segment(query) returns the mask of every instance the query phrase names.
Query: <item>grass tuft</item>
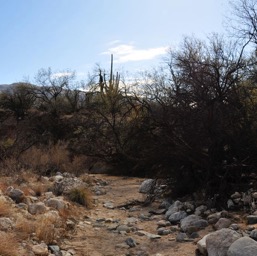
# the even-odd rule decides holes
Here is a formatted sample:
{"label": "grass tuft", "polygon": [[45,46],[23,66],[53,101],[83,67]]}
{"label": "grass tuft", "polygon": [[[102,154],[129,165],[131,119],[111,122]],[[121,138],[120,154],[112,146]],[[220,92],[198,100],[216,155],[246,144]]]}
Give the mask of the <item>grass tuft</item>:
{"label": "grass tuft", "polygon": [[92,196],[90,190],[86,188],[73,188],[69,193],[68,198],[73,202],[75,202],[88,208],[92,208]]}

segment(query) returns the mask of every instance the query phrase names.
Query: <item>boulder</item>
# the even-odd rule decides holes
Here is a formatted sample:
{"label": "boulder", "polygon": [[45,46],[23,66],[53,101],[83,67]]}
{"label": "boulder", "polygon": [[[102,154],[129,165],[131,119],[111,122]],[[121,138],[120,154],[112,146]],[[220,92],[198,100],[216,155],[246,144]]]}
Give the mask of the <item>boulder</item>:
{"label": "boulder", "polygon": [[257,192],[253,192],[255,193],[252,193],[252,197],[255,199],[257,199]]}
{"label": "boulder", "polygon": [[183,208],[183,204],[179,201],[175,201],[168,209],[166,213],[165,214],[166,219],[169,219],[170,215],[176,212],[181,211],[179,210]]}
{"label": "boulder", "polygon": [[229,199],[227,202],[227,208],[230,209],[234,209],[235,205],[233,201],[234,200]]}
{"label": "boulder", "polygon": [[171,205],[171,200],[170,199],[166,199],[162,201],[159,207],[160,209],[164,209],[168,210],[168,209]]}
{"label": "boulder", "polygon": [[117,227],[117,231],[120,232],[124,232],[129,233],[131,229],[131,228],[126,225],[120,225]]}
{"label": "boulder", "polygon": [[257,240],[257,229],[255,229],[251,231],[250,236],[252,239]]}
{"label": "boulder", "polygon": [[203,205],[198,206],[195,210],[195,215],[201,215],[207,210],[207,206]]}
{"label": "boulder", "polygon": [[198,249],[202,255],[206,255],[207,254],[206,241],[207,237],[211,234],[206,234],[208,235],[205,235],[202,239],[197,242],[197,245]]}
{"label": "boulder", "polygon": [[162,228],[158,228],[157,231],[158,235],[165,236],[163,235],[167,235],[171,233],[171,230],[169,229],[164,228],[166,227],[160,227]]}
{"label": "boulder", "polygon": [[208,235],[208,237],[206,239],[206,246],[208,254],[208,256],[227,256],[227,252],[232,243],[234,242],[242,236],[235,231],[230,229],[224,228],[222,229],[221,229]]}
{"label": "boulder", "polygon": [[215,224],[221,217],[221,212],[216,212],[218,213],[213,213],[208,216],[207,219],[209,224]]}
{"label": "boulder", "polygon": [[184,242],[188,240],[188,237],[186,233],[179,232],[176,236],[176,241],[179,242]]}
{"label": "boulder", "polygon": [[177,212],[176,212],[170,215],[168,219],[170,222],[170,223],[174,224],[178,223],[178,222],[186,217],[187,217],[187,213],[184,211],[179,211]]}
{"label": "boulder", "polygon": [[33,251],[35,255],[42,256],[48,256],[48,248],[46,244],[44,243],[40,243],[42,244],[33,245],[32,247],[32,251]]}
{"label": "boulder", "polygon": [[219,230],[223,228],[228,228],[231,224],[231,220],[230,220],[226,218],[220,218],[214,226],[216,230]]}
{"label": "boulder", "polygon": [[235,193],[231,195],[231,198],[234,199],[241,198],[241,194],[239,192],[235,192]]}
{"label": "boulder", "polygon": [[40,214],[44,213],[44,211],[45,213],[47,209],[44,203],[42,202],[37,202],[39,203],[31,204],[28,206],[28,212],[33,215]]}
{"label": "boulder", "polygon": [[257,242],[252,239],[248,237],[242,237],[238,239],[233,243],[232,243],[228,250],[227,255],[228,256],[257,256]]}
{"label": "boulder", "polygon": [[23,201],[24,199],[24,192],[19,189],[16,189],[12,187],[8,187],[6,191],[6,195],[10,197],[15,203],[19,203]]}
{"label": "boulder", "polygon": [[75,177],[64,177],[63,179],[55,181],[54,185],[53,186],[53,193],[58,196],[62,195],[68,195],[72,189],[80,187],[85,187],[88,185],[80,179]]}
{"label": "boulder", "polygon": [[187,213],[193,213],[195,209],[195,207],[192,203],[188,202],[185,202],[183,206]]}
{"label": "boulder", "polygon": [[171,226],[171,223],[169,221],[163,220],[159,220],[157,223],[158,228],[163,227]]}
{"label": "boulder", "polygon": [[136,243],[134,239],[129,237],[129,238],[126,239],[125,242],[128,246],[132,248],[132,247],[136,247]]}
{"label": "boulder", "polygon": [[155,180],[153,179],[145,179],[147,180],[143,181],[141,185],[140,184],[139,192],[145,194],[151,194],[154,190],[155,184]]}
{"label": "boulder", "polygon": [[249,215],[245,218],[247,218],[247,223],[250,224],[256,224],[257,222],[257,215]]}
{"label": "boulder", "polygon": [[204,228],[208,226],[208,222],[200,217],[201,216],[194,215],[190,215],[183,219],[182,219],[180,224],[181,228],[184,232],[192,233],[199,230]]}
{"label": "boulder", "polygon": [[46,206],[53,208],[57,210],[62,210],[66,208],[67,206],[65,202],[61,199],[57,198],[51,198],[49,199],[45,202]]}
{"label": "boulder", "polygon": [[12,229],[13,227],[13,223],[11,219],[6,217],[1,217],[0,220],[0,230],[3,231],[8,231]]}

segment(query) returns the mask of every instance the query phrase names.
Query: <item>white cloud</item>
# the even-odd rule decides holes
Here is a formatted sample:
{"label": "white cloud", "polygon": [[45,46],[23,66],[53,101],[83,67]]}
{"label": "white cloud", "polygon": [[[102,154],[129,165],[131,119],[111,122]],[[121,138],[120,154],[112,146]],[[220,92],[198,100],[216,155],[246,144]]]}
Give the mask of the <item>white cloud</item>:
{"label": "white cloud", "polygon": [[117,44],[121,42],[121,40],[114,40],[110,42],[109,41],[108,45],[113,45]]}
{"label": "white cloud", "polygon": [[58,72],[60,73],[55,73],[51,76],[54,78],[58,78],[63,77],[72,76],[75,74],[72,72]]}
{"label": "white cloud", "polygon": [[156,57],[160,55],[166,54],[169,47],[165,46],[164,47],[160,47],[144,49],[139,49],[135,48],[132,44],[120,44],[118,45],[110,48],[106,51],[101,54],[109,54],[107,55],[113,54],[115,58],[115,61],[121,63],[132,61],[137,61],[154,59]]}

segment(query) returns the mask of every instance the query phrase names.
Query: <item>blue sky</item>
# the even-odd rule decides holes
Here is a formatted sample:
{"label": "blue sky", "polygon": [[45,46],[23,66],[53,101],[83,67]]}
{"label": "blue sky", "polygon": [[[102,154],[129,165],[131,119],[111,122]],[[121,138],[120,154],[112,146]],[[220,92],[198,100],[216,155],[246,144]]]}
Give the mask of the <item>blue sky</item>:
{"label": "blue sky", "polygon": [[104,68],[109,68],[110,54],[114,54],[114,64],[117,69],[127,71],[131,73],[159,65],[166,53],[167,48],[176,46],[186,35],[193,35],[204,39],[212,32],[224,33],[224,16],[229,12],[227,0],[0,0],[0,59],[0,84],[6,84],[21,81],[25,79],[32,80],[39,69],[51,67],[54,71],[59,72],[66,70],[76,71],[78,80],[84,79],[88,72],[92,71],[97,64]]}

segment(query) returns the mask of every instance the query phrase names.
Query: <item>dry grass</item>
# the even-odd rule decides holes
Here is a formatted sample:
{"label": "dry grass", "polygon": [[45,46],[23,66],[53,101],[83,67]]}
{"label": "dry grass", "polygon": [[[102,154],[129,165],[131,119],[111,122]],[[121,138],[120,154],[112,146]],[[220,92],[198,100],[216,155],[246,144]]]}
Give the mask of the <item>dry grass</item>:
{"label": "dry grass", "polygon": [[15,157],[11,157],[2,160],[0,166],[1,175],[8,175],[20,172],[22,168],[19,161]]}
{"label": "dry grass", "polygon": [[87,174],[84,174],[80,176],[80,179],[84,182],[89,186],[91,186],[95,184],[96,182],[95,178]]}
{"label": "dry grass", "polygon": [[0,217],[2,217],[11,216],[12,214],[12,207],[9,203],[5,201],[1,198],[0,199]]}
{"label": "dry grass", "polygon": [[35,231],[35,222],[31,220],[28,220],[24,218],[21,217],[17,219],[15,227],[16,231],[16,232],[19,237],[20,238],[24,240],[30,238],[31,234],[33,234]]}
{"label": "dry grass", "polygon": [[86,188],[82,187],[80,188],[75,188],[70,191],[68,197],[72,202],[75,202],[86,207],[90,209],[93,206],[92,201],[92,195],[90,190]]}
{"label": "dry grass", "polygon": [[49,187],[41,183],[35,183],[31,185],[30,184],[30,188],[34,191],[36,196],[39,197],[45,192],[46,192],[48,188]]}
{"label": "dry grass", "polygon": [[6,191],[6,190],[8,187],[10,182],[1,182],[0,185],[0,189],[2,192]]}
{"label": "dry grass", "polygon": [[66,172],[72,173],[76,176],[82,175],[81,174],[86,172],[87,168],[86,167],[87,160],[88,160],[86,156],[74,156],[72,160],[69,162],[65,164],[64,168]]}
{"label": "dry grass", "polygon": [[20,160],[20,164],[27,169],[30,169],[44,175],[48,172],[53,173],[57,171],[74,173],[76,175],[80,174],[85,172],[86,167],[85,163],[88,159],[84,156],[76,156],[71,159],[66,143],[60,141],[56,144],[47,146],[43,148],[36,147],[32,147],[21,155]]}
{"label": "dry grass", "polygon": [[40,218],[36,220],[28,220],[22,217],[21,217],[17,219],[15,229],[16,229],[16,233],[19,237],[20,238],[24,240],[30,238],[33,233],[35,234],[38,241],[43,241],[47,244],[51,244],[52,243],[57,239],[59,234],[59,230],[62,226],[61,219],[58,215],[45,214],[45,215],[40,216]]}
{"label": "dry grass", "polygon": [[8,158],[1,161],[0,166],[0,171],[1,175],[18,174],[17,181],[18,185],[24,182],[28,179],[35,178],[35,173],[43,175],[49,174],[49,175],[58,171],[65,172],[73,173],[77,176],[81,174],[86,172],[90,163],[90,159],[85,156],[77,156],[71,157],[68,149],[67,148],[67,143],[60,141],[60,142],[46,146],[38,147],[35,146],[28,149],[27,151],[23,152],[19,158],[13,157]]}
{"label": "dry grass", "polygon": [[61,219],[58,217],[60,216],[50,215],[42,215],[41,218],[37,220],[35,228],[36,237],[40,240],[38,241],[43,241],[47,244],[51,244],[52,243],[58,239],[59,235],[60,235],[64,236],[63,231],[61,235],[59,231],[62,226]]}
{"label": "dry grass", "polygon": [[20,159],[23,165],[33,170],[43,174],[49,169],[53,169],[50,171],[54,171],[58,170],[59,171],[63,170],[63,165],[69,161],[68,151],[66,149],[66,145],[60,142],[55,145],[51,145],[43,148],[33,147],[23,153]]}
{"label": "dry grass", "polygon": [[20,236],[18,237],[24,240],[26,239],[30,239],[32,234],[35,234],[38,241],[43,241],[47,244],[50,244],[54,242],[57,238],[59,234],[59,229],[55,226],[58,226],[56,220],[43,216],[37,220],[27,220],[23,218],[21,218],[17,220],[15,228],[16,228],[16,233]]}
{"label": "dry grass", "polygon": [[19,256],[18,247],[18,242],[16,238],[13,234],[2,232],[0,232],[0,255],[3,256]]}

